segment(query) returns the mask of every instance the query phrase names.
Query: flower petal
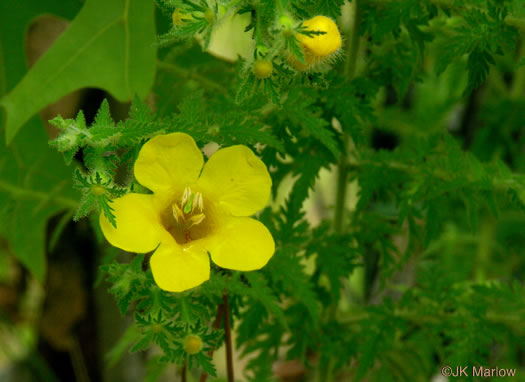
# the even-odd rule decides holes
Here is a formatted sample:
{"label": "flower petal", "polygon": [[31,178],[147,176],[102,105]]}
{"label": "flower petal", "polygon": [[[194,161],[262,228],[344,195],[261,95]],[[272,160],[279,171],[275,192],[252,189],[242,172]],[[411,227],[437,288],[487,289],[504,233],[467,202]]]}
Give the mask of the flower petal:
{"label": "flower petal", "polygon": [[209,279],[210,273],[210,268],[209,257],[205,251],[192,248],[184,250],[177,245],[161,244],[152,256],[150,260],[150,265],[154,279],[157,284],[161,289],[172,292],[179,292],[190,289],[199,285]]}
{"label": "flower petal", "polygon": [[242,145],[238,145],[221,149],[212,155],[206,164],[198,181],[198,185],[204,190],[206,196],[212,195],[213,199],[226,211],[236,216],[249,216],[265,207],[269,199],[272,181],[265,164],[247,147]]}
{"label": "flower petal", "polygon": [[102,212],[99,219],[101,228],[107,240],[114,246],[130,252],[144,253],[151,251],[156,248],[162,239],[169,235],[160,222],[160,218],[154,205],[154,200],[153,195],[129,193],[120,198],[114,199],[110,205],[116,218],[117,229],[112,225]]}
{"label": "flower petal", "polygon": [[183,133],[173,133],[165,135],[160,135],[153,138],[144,144],[140,151],[134,166],[134,174],[139,183],[156,193],[160,193],[173,190],[175,188],[183,188],[185,185],[193,183],[197,180],[203,165],[203,156],[192,137]]}
{"label": "flower petal", "polygon": [[206,241],[206,246],[211,255],[212,261],[221,267],[235,270],[248,271],[262,268],[269,260],[274,253],[275,249],[275,244],[272,235],[262,223],[252,218],[240,217],[228,217],[221,222],[221,226],[215,234]]}

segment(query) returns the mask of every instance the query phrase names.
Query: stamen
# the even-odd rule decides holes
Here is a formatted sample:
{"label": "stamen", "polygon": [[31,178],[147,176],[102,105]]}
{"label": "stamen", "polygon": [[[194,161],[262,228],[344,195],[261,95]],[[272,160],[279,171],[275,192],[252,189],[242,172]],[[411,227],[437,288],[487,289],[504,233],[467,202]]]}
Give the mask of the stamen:
{"label": "stamen", "polygon": [[199,212],[202,212],[204,208],[203,204],[203,200],[201,192],[197,193],[197,201],[196,199],[198,210],[199,208]]}
{"label": "stamen", "polygon": [[181,201],[181,206],[184,206],[187,202],[191,194],[191,189],[188,187],[186,187],[182,196]]}
{"label": "stamen", "polygon": [[172,206],[173,215],[177,223],[182,223],[180,222],[184,220],[184,215],[182,211],[176,203],[175,202]]}
{"label": "stamen", "polygon": [[[199,225],[206,219],[206,215],[203,213],[204,209],[204,203],[202,194],[199,192],[193,193],[190,187],[186,187],[182,195],[179,203],[176,202],[172,204],[172,213],[176,224],[174,228],[178,233],[172,233],[177,237],[183,236],[186,243],[193,240],[192,235],[194,232],[192,231],[193,227]],[[195,233],[200,237],[201,233]]]}
{"label": "stamen", "polygon": [[205,218],[205,214],[201,213],[201,214],[191,216],[189,220],[188,221],[189,227],[200,224]]}

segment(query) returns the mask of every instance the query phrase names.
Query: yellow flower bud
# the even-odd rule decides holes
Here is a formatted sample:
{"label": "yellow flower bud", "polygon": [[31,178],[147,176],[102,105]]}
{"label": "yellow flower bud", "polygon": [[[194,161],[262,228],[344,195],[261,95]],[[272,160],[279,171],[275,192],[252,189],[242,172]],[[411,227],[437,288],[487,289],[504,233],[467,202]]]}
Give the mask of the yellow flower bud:
{"label": "yellow flower bud", "polygon": [[198,353],[202,350],[203,346],[202,340],[199,336],[195,335],[188,335],[184,340],[183,346],[186,353],[193,355]]}
{"label": "yellow flower bud", "polygon": [[323,34],[309,36],[302,34],[298,34],[297,39],[302,43],[304,48],[307,49],[310,54],[317,57],[326,57],[337,51],[342,46],[342,39],[336,23],[326,16],[316,16],[313,18],[303,22],[304,27],[309,31],[322,32],[326,32]]}
{"label": "yellow flower bud", "polygon": [[105,191],[104,187],[97,185],[92,185],[91,187],[91,191],[95,196],[99,196],[105,193]]}
{"label": "yellow flower bud", "polygon": [[259,79],[263,79],[267,78],[271,76],[273,71],[273,67],[272,62],[267,60],[262,59],[258,59],[254,64],[252,70],[253,70],[253,74]]}
{"label": "yellow flower bud", "polygon": [[324,32],[323,34],[308,36],[304,34],[297,34],[296,37],[303,49],[305,64],[301,63],[292,55],[289,57],[289,61],[297,70],[304,71],[311,69],[315,65],[321,62],[332,60],[337,54],[342,44],[342,37],[335,22],[326,16],[315,16],[314,18],[304,21],[303,24],[307,31]]}

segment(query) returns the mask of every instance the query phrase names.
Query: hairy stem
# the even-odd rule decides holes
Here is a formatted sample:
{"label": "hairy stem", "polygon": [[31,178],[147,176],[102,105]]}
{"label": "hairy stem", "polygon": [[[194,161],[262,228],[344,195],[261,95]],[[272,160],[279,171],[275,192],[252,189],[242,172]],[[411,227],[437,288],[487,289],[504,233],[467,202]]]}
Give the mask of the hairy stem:
{"label": "hairy stem", "polygon": [[[336,233],[343,233],[346,199],[346,195],[348,175],[347,157],[348,141],[348,137],[343,129],[343,137],[344,149],[338,164],[337,183],[335,207],[334,220],[334,229]],[[345,81],[348,82],[354,78],[355,74],[357,59],[359,48],[359,33],[360,11],[360,0],[354,0],[353,21],[352,28],[349,33],[344,71]]]}
{"label": "hairy stem", "polygon": [[[334,229],[336,233],[340,234],[344,232],[344,218],[346,210],[346,198],[349,166],[347,161],[349,141],[349,138],[343,127],[342,137],[344,148],[338,163],[337,182],[334,221]],[[360,41],[359,36],[360,14],[360,0],[353,0],[353,22],[347,38],[348,43],[347,47],[344,71],[345,82],[350,82],[355,76]],[[321,370],[318,374],[318,378],[319,382],[331,382],[333,379],[334,359],[330,359],[325,370]],[[337,302],[334,302],[328,309],[328,318],[330,321],[335,320],[337,309]]]}
{"label": "hairy stem", "polygon": [[361,13],[360,4],[360,0],[354,0],[354,4],[353,25],[348,37],[347,55],[345,63],[344,72],[345,80],[349,81],[353,79],[355,75],[360,40],[359,37],[359,29]]}

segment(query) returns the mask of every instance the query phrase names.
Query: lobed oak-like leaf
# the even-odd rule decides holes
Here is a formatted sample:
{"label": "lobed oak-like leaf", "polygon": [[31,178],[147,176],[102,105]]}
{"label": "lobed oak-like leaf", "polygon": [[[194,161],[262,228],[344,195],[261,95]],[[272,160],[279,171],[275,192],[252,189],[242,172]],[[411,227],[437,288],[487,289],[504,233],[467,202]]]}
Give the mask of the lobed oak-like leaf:
{"label": "lobed oak-like leaf", "polygon": [[10,93],[0,100],[0,106],[5,112],[5,131],[7,143],[11,142],[18,130],[35,114],[47,105],[80,88],[93,87],[106,90],[120,101],[131,100],[134,95],[145,96],[152,85],[155,72],[155,43],[154,9],[152,0],[133,1],[129,0],[88,0],[68,28],[36,63]]}

